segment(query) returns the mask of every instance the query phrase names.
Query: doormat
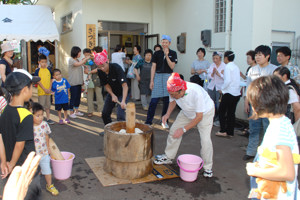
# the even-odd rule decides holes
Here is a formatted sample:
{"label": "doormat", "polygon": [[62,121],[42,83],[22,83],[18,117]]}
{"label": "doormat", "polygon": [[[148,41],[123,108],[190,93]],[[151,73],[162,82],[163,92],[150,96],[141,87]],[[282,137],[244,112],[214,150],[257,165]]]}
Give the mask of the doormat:
{"label": "doormat", "polygon": [[135,184],[155,181],[160,180],[175,178],[179,177],[177,171],[172,168],[168,165],[154,165],[154,167],[152,173],[145,177],[138,179],[127,180],[118,178],[104,171],[103,167],[105,161],[105,157],[94,157],[92,158],[87,158],[85,159],[88,164],[98,179],[104,187],[109,186],[124,184]]}

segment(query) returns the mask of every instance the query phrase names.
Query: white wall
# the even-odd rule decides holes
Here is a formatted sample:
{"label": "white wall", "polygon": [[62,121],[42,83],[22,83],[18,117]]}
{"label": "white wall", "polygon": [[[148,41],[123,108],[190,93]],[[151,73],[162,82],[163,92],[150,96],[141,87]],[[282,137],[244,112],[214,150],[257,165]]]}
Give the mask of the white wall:
{"label": "white wall", "polygon": [[68,67],[68,60],[70,57],[71,48],[74,46],[78,46],[82,48],[83,39],[82,34],[83,36],[82,22],[83,24],[82,13],[82,0],[74,0],[70,1],[63,1],[56,6],[55,9],[55,21],[57,25],[59,31],[61,32],[61,17],[65,16],[71,12],[73,12],[73,19],[74,21],[73,26],[73,30],[69,32],[60,35],[60,41],[58,44],[58,68],[60,68],[65,77],[67,75]]}
{"label": "white wall", "polygon": [[[178,59],[178,63],[175,67],[175,71],[184,75],[185,80],[189,80],[190,74],[190,70],[192,62],[197,59],[196,54],[197,48],[204,47],[201,40],[201,31],[205,29],[209,29],[213,30],[214,8],[214,1],[200,0],[188,0],[184,1],[180,0],[167,0],[166,7],[166,34],[170,35],[172,39],[171,49],[176,50],[177,52],[176,42],[177,36],[184,32],[186,33],[186,53],[182,54],[177,51]],[[211,53],[207,52],[206,59],[211,62]]]}

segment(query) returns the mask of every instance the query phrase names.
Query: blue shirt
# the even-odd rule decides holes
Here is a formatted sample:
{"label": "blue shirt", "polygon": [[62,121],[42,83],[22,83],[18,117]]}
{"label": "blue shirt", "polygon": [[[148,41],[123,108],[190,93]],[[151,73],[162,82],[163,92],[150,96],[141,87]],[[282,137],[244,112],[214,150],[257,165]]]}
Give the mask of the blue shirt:
{"label": "blue shirt", "polygon": [[64,78],[63,77],[61,81],[56,81],[56,80],[53,82],[51,90],[54,92],[55,92],[55,104],[64,104],[69,102],[68,94],[68,90],[70,87],[70,83],[69,85],[68,81]]}

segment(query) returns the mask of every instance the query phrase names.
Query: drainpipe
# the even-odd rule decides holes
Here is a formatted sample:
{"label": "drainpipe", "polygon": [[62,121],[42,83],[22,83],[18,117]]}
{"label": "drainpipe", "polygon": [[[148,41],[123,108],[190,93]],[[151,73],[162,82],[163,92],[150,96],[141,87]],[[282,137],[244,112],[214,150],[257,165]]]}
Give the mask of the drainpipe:
{"label": "drainpipe", "polygon": [[225,50],[231,50],[231,32],[230,28],[231,22],[231,6],[232,0],[226,0],[226,19],[225,36]]}

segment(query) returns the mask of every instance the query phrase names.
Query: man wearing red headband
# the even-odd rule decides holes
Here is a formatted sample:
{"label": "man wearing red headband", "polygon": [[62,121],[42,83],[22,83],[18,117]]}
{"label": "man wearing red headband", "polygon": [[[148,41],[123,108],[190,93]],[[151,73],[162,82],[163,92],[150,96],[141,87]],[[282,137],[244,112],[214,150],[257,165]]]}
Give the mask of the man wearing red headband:
{"label": "man wearing red headband", "polygon": [[172,73],[167,82],[167,87],[170,97],[170,103],[166,114],[162,118],[162,123],[166,123],[172,112],[176,106],[176,104],[182,109],[177,116],[177,117],[170,129],[165,150],[165,154],[156,156],[154,163],[157,164],[171,164],[173,159],[175,158],[182,139],[182,135],[194,127],[197,126],[200,135],[201,147],[200,153],[204,163],[203,167],[204,169],[203,177],[212,177],[213,175],[212,169],[213,161],[213,148],[211,140],[211,130],[213,125],[214,109],[214,104],[208,94],[200,85],[182,80],[178,73]]}
{"label": "man wearing red headband", "polygon": [[[102,118],[105,125],[112,122],[111,115],[112,111],[115,106],[115,103],[119,103],[117,110],[117,121],[125,121],[125,111],[127,100],[128,91],[128,87],[125,74],[121,66],[115,63],[109,63],[106,50],[105,49],[100,53],[94,53],[94,61],[98,68],[91,71],[91,73],[95,73],[97,70],[101,85],[105,87],[108,94],[106,97],[102,113]],[[105,132],[102,132],[101,135]]]}

